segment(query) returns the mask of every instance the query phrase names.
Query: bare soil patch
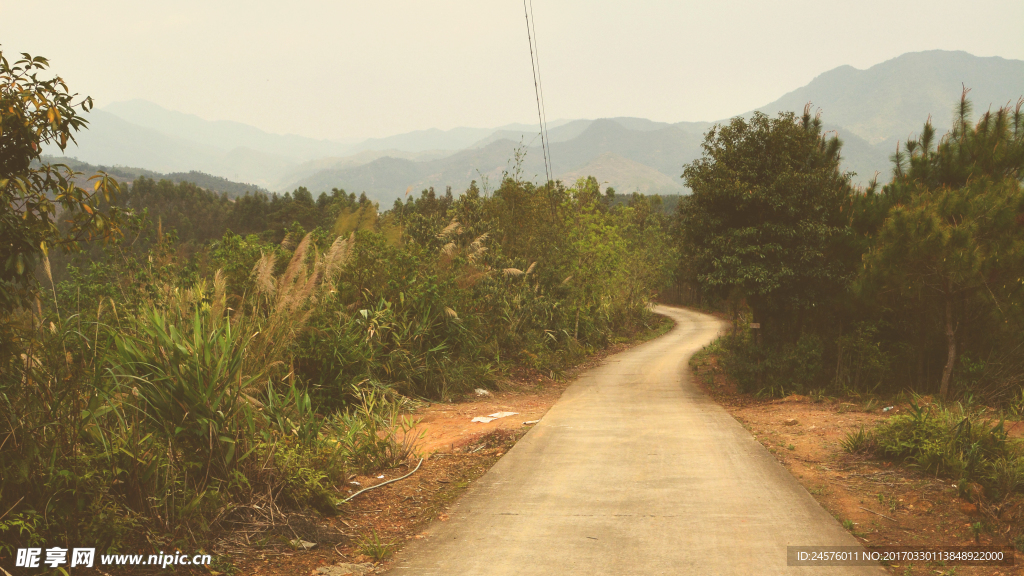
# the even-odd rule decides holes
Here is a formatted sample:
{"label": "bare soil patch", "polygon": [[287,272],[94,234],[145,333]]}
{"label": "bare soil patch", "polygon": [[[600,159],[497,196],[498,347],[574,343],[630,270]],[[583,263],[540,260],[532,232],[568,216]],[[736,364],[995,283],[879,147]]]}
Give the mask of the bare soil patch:
{"label": "bare soil patch", "polygon": [[[699,386],[720,404],[780,461],[823,507],[841,522],[853,522],[851,532],[867,546],[1009,546],[1020,531],[1024,513],[1024,503],[1020,498],[998,503],[962,498],[950,480],[919,473],[908,466],[845,452],[840,442],[862,426],[867,430],[893,416],[909,410],[909,404],[896,404],[856,398],[812,400],[804,396],[792,396],[779,400],[762,400],[736,391],[736,387],[718,367],[715,357],[711,357],[706,365],[698,368],[694,375]],[[892,574],[909,575],[955,574],[960,575],[999,575],[1024,574],[1024,555],[1017,553],[1017,565],[1012,567],[978,567],[900,564],[887,567]],[[1020,438],[1024,424],[1007,422],[1013,436]]]}

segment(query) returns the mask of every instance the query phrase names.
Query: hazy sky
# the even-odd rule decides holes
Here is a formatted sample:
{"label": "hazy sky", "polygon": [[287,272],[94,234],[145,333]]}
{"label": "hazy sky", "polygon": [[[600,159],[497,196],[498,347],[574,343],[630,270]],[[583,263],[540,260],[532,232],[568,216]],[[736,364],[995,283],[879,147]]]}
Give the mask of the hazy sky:
{"label": "hazy sky", "polygon": [[[338,139],[382,136],[424,128],[489,127],[515,122],[537,121],[522,1],[509,0],[312,2],[307,0],[233,2],[177,0],[170,2],[98,0],[0,0],[0,48],[9,56],[22,51],[46,56],[74,90],[94,97],[98,105],[137,97],[208,119],[237,120],[272,132]],[[533,0],[548,119],[640,116],[660,121],[717,120],[761,106],[832,68],[846,63],[862,69],[908,52],[933,49],[964,50],[976,55],[1024,59],[1024,4],[1021,0],[961,1],[936,0],[696,1],[587,1]]]}

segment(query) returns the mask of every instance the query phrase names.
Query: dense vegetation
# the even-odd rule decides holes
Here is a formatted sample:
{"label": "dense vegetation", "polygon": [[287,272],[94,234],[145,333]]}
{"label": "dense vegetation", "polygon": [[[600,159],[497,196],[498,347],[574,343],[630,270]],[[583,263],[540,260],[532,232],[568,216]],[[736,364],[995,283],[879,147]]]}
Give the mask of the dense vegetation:
{"label": "dense vegetation", "polygon": [[233,200],[190,184],[141,178],[121,189],[101,173],[96,193],[76,186],[82,175],[40,159],[41,142],[66,143],[85,122],[61,80],[41,81],[47,61],[28,57],[12,65],[1,57],[4,166],[0,175],[4,291],[0,320],[0,557],[19,547],[95,543],[101,549],[204,547],[218,530],[277,508],[310,508],[333,514],[338,506],[333,489],[348,473],[388,467],[408,457],[412,439],[402,409],[412,398],[451,399],[476,387],[494,387],[509,366],[524,365],[555,374],[594,350],[648,327],[652,295],[669,280],[676,253],[660,203],[637,195],[618,205],[591,177],[568,188],[557,182],[539,186],[510,176],[489,196],[472,186],[458,197],[427,190],[382,212],[366,199],[337,190],[314,199],[305,188],[283,196],[254,193]]}
{"label": "dense vegetation", "polygon": [[1020,345],[1024,327],[1024,99],[1014,107],[986,112],[973,124],[966,91],[956,109],[953,131],[938,139],[929,121],[919,136],[904,143],[893,157],[893,175],[886,185],[857,189],[839,169],[840,141],[821,134],[821,122],[806,111],[801,119],[785,114],[774,120],[759,114],[708,132],[703,158],[687,167],[684,177],[695,193],[680,204],[678,215],[683,255],[678,281],[691,301],[725,305],[734,313],[735,328],[727,340],[729,370],[748,391],[772,395],[819,391],[890,394],[905,391],[979,400],[1024,408],[1024,348]]}

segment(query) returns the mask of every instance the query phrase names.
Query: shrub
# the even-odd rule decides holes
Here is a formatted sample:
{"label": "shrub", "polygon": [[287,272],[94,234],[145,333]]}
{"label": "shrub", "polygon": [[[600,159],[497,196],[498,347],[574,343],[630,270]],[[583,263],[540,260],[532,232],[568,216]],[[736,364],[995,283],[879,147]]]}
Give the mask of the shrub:
{"label": "shrub", "polygon": [[858,430],[847,434],[845,438],[841,441],[841,445],[846,452],[853,453],[857,453],[871,451],[875,448],[872,435],[866,432],[863,426]]}
{"label": "shrub", "polygon": [[912,402],[910,413],[895,416],[877,427],[871,435],[876,454],[883,457],[907,461],[924,471],[952,478],[962,485],[972,482],[979,482],[990,495],[1005,496],[1021,488],[1021,481],[1024,476],[1024,462],[1019,445],[1010,441],[1001,421],[995,424],[984,419],[982,412],[959,406],[955,408],[944,407],[920,406]]}
{"label": "shrub", "polygon": [[886,349],[879,334],[880,330],[875,323],[861,322],[850,332],[839,337],[838,342],[839,355],[834,382],[835,387],[840,390],[859,391],[874,389],[891,378],[891,355]]}
{"label": "shrub", "polygon": [[261,377],[261,373],[242,375],[242,368],[246,342],[216,310],[194,312],[189,326],[176,326],[161,312],[150,310],[142,312],[135,333],[117,334],[115,350],[119,388],[138,398],[139,402],[133,407],[147,422],[146,427],[159,433],[174,451],[205,461],[201,476],[209,477],[213,467],[218,477],[224,477],[234,466],[238,444],[246,438],[243,392]]}
{"label": "shrub", "polygon": [[783,344],[776,349],[755,344],[751,336],[744,333],[727,335],[723,340],[724,355],[722,365],[726,372],[738,382],[741,391],[771,397],[780,397],[790,394],[805,394],[818,387],[818,383],[827,377],[824,373],[822,341],[814,334],[802,334],[795,342]]}

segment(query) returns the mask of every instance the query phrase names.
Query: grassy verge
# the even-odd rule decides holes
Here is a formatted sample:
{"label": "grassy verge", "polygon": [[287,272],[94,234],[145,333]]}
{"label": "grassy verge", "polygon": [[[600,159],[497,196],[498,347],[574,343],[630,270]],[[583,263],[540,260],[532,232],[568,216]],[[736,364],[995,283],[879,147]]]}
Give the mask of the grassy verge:
{"label": "grassy verge", "polygon": [[[1003,420],[992,421],[986,409],[961,405],[928,404],[918,399],[910,402],[908,410],[869,430],[863,428],[847,434],[841,445],[849,453],[864,453],[880,459],[898,462],[917,470],[952,480],[961,496],[992,517],[998,517],[1003,509],[1019,500],[1024,493],[1024,446],[1009,437]],[[1024,553],[1024,532],[1015,539]]]}

